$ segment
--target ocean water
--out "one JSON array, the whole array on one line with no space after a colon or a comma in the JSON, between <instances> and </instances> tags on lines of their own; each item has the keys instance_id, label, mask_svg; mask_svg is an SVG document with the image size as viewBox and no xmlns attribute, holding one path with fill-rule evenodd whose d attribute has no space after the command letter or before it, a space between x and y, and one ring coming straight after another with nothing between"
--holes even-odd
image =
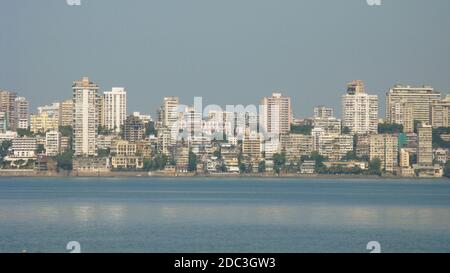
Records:
<instances>
[{"instance_id":1,"label":"ocean water","mask_svg":"<svg viewBox=\"0 0 450 273\"><path fill-rule=\"evenodd\" d=\"M379 241L382 252L450 252L450 180L417 180L285 179L161 178L0 178L0 252L68 252L65 247L70 240L80 242L82 252L143 252L147 253L174 252L288 252L292 253L315 252L348 252L365 253L368 241Z\"/></svg>"}]
</instances>

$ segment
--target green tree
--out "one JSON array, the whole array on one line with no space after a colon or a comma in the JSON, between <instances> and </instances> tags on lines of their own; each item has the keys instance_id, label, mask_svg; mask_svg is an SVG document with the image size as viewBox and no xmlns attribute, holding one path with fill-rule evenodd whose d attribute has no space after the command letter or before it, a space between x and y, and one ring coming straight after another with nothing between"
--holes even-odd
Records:
<instances>
[{"instance_id":1,"label":"green tree","mask_svg":"<svg viewBox=\"0 0 450 273\"><path fill-rule=\"evenodd\" d=\"M31 137L35 135L28 129L24 129L20 128L16 130L18 131L17 132L18 136L22 137L26 136L27 137Z\"/></svg>"},{"instance_id":2,"label":"green tree","mask_svg":"<svg viewBox=\"0 0 450 273\"><path fill-rule=\"evenodd\" d=\"M444 176L448 178L450 178L450 160L448 161L447 161L444 167Z\"/></svg>"},{"instance_id":3,"label":"green tree","mask_svg":"<svg viewBox=\"0 0 450 273\"><path fill-rule=\"evenodd\" d=\"M144 170L149 171L155 170L154 169L154 167L155 165L153 160L148 158L145 158L144 161Z\"/></svg>"},{"instance_id":4,"label":"green tree","mask_svg":"<svg viewBox=\"0 0 450 273\"><path fill-rule=\"evenodd\" d=\"M213 156L217 157L219 159L223 158L222 157L220 148L218 149L213 152Z\"/></svg>"},{"instance_id":5,"label":"green tree","mask_svg":"<svg viewBox=\"0 0 450 273\"><path fill-rule=\"evenodd\" d=\"M369 166L368 170L369 174L377 175L381 175L381 160L379 158L375 158L369 162Z\"/></svg>"},{"instance_id":6,"label":"green tree","mask_svg":"<svg viewBox=\"0 0 450 273\"><path fill-rule=\"evenodd\" d=\"M42 144L38 144L35 151L37 154L41 154L45 153L46 150L44 145Z\"/></svg>"},{"instance_id":7,"label":"green tree","mask_svg":"<svg viewBox=\"0 0 450 273\"><path fill-rule=\"evenodd\" d=\"M314 151L311 153L310 160L316 161L315 162L315 171L318 173L323 173L325 170L326 172L326 167L323 162L327 159L319 153L320 152Z\"/></svg>"},{"instance_id":8,"label":"green tree","mask_svg":"<svg viewBox=\"0 0 450 273\"><path fill-rule=\"evenodd\" d=\"M155 168L160 170L164 169L167 164L168 160L168 156L164 154L157 154L154 160L155 166Z\"/></svg>"},{"instance_id":9,"label":"green tree","mask_svg":"<svg viewBox=\"0 0 450 273\"><path fill-rule=\"evenodd\" d=\"M260 173L264 173L266 169L266 165L265 161L260 161L258 165L258 172Z\"/></svg>"},{"instance_id":10,"label":"green tree","mask_svg":"<svg viewBox=\"0 0 450 273\"><path fill-rule=\"evenodd\" d=\"M379 124L378 125L378 133L381 134L394 134L403 133L403 125L398 124L386 123L381 123Z\"/></svg>"},{"instance_id":11,"label":"green tree","mask_svg":"<svg viewBox=\"0 0 450 273\"><path fill-rule=\"evenodd\" d=\"M351 133L351 129L348 127L342 127L341 132L342 134L347 135Z\"/></svg>"},{"instance_id":12,"label":"green tree","mask_svg":"<svg viewBox=\"0 0 450 273\"><path fill-rule=\"evenodd\" d=\"M291 133L301 134L306 135L310 135L312 131L313 127L312 125L291 125Z\"/></svg>"},{"instance_id":13,"label":"green tree","mask_svg":"<svg viewBox=\"0 0 450 273\"><path fill-rule=\"evenodd\" d=\"M57 166L58 170L72 170L73 168L73 151L69 150L68 150L58 155L55 158L57 162Z\"/></svg>"},{"instance_id":14,"label":"green tree","mask_svg":"<svg viewBox=\"0 0 450 273\"><path fill-rule=\"evenodd\" d=\"M361 159L357 157L359 156L357 156L355 151L349 151L342 159L342 160L347 161L352 161L359 160Z\"/></svg>"},{"instance_id":15,"label":"green tree","mask_svg":"<svg viewBox=\"0 0 450 273\"><path fill-rule=\"evenodd\" d=\"M189 160L188 167L188 171L192 172L197 170L197 155L191 151L189 153Z\"/></svg>"},{"instance_id":16,"label":"green tree","mask_svg":"<svg viewBox=\"0 0 450 273\"><path fill-rule=\"evenodd\" d=\"M107 149L98 149L97 152L98 156L101 157L109 157L110 155L110 148L105 148Z\"/></svg>"},{"instance_id":17,"label":"green tree","mask_svg":"<svg viewBox=\"0 0 450 273\"><path fill-rule=\"evenodd\" d=\"M60 126L59 129L60 134L61 132L61 136L67 137L71 137L72 139L73 135L73 128L70 126Z\"/></svg>"},{"instance_id":18,"label":"green tree","mask_svg":"<svg viewBox=\"0 0 450 273\"><path fill-rule=\"evenodd\" d=\"M157 135L157 131L155 127L155 123L152 121L150 122L148 122L145 127L145 133L147 136L152 135Z\"/></svg>"},{"instance_id":19,"label":"green tree","mask_svg":"<svg viewBox=\"0 0 450 273\"><path fill-rule=\"evenodd\" d=\"M286 162L286 158L285 153L280 153L282 154L276 153L278 154L274 154L273 158L274 164L274 169L277 174L279 174L284 167Z\"/></svg>"}]
</instances>

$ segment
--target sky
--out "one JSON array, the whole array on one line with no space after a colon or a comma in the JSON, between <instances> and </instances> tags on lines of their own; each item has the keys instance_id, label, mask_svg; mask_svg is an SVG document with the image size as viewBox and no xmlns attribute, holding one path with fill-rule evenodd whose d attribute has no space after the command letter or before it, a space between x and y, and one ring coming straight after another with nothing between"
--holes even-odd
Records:
<instances>
[{"instance_id":1,"label":"sky","mask_svg":"<svg viewBox=\"0 0 450 273\"><path fill-rule=\"evenodd\" d=\"M345 93L346 84L355 79L364 80L368 92L379 95L380 105L380 116L384 116L385 93L393 84L431 85L443 93L450 92L450 0L383 0L382 6L368 6L365 0L81 0L81 6L68 6L65 0L0 0L0 88L15 91L29 99L33 112L37 106L71 98L71 82L87 75L105 91L115 87L126 87L128 100L128 112L137 111L154 115L164 96L180 96L182 104L193 104L193 96L202 96L205 104L234 105L258 104L261 98L277 90L292 98L295 117L310 117L315 105L327 105L335 108L336 114L340 114L340 96Z\"/></svg>"}]
</instances>

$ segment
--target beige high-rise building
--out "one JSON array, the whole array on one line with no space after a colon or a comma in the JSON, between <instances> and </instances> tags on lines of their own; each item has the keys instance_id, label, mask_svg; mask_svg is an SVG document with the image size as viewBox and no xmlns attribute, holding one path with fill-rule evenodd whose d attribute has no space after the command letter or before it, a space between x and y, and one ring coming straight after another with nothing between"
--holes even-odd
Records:
<instances>
[{"instance_id":1,"label":"beige high-rise building","mask_svg":"<svg viewBox=\"0 0 450 273\"><path fill-rule=\"evenodd\" d=\"M15 100L15 104L14 108L15 112L15 124L17 127L17 129L28 129L29 125L29 102L23 97L17 97Z\"/></svg>"},{"instance_id":2,"label":"beige high-rise building","mask_svg":"<svg viewBox=\"0 0 450 273\"><path fill-rule=\"evenodd\" d=\"M73 100L67 100L60 103L60 112L59 116L60 120L60 126L73 126Z\"/></svg>"},{"instance_id":3,"label":"beige high-rise building","mask_svg":"<svg viewBox=\"0 0 450 273\"><path fill-rule=\"evenodd\" d=\"M431 102L434 100L438 100L441 98L441 94L433 89L434 88L428 86L418 87L405 86L397 85L392 88L386 93L386 116L387 120L391 123L395 123L396 116L398 113L397 104L401 102L410 104L412 108L412 112L413 120L430 123L431 121Z\"/></svg>"},{"instance_id":4,"label":"beige high-rise building","mask_svg":"<svg viewBox=\"0 0 450 273\"><path fill-rule=\"evenodd\" d=\"M413 105L403 100L398 102L394 103L391 113L391 118L390 122L393 123L402 125L405 133L410 133L414 132L414 124L413 109Z\"/></svg>"},{"instance_id":5,"label":"beige high-rise building","mask_svg":"<svg viewBox=\"0 0 450 273\"><path fill-rule=\"evenodd\" d=\"M351 82L347 86L347 94L343 95L341 99L342 101L342 126L350 129L353 134L358 134L377 133L378 129L378 95L370 95L365 92L364 83L359 80Z\"/></svg>"},{"instance_id":6,"label":"beige high-rise building","mask_svg":"<svg viewBox=\"0 0 450 273\"><path fill-rule=\"evenodd\" d=\"M5 113L6 121L6 126L8 129L15 130L17 129L17 126L15 118L15 100L17 97L17 93L9 91L4 90L0 90L0 112L4 112Z\"/></svg>"},{"instance_id":7,"label":"beige high-rise building","mask_svg":"<svg viewBox=\"0 0 450 273\"><path fill-rule=\"evenodd\" d=\"M432 134L432 126L427 124L422 123L418 128L418 137L417 158L417 162L419 166L429 166L433 165L433 157Z\"/></svg>"},{"instance_id":8,"label":"beige high-rise building","mask_svg":"<svg viewBox=\"0 0 450 273\"><path fill-rule=\"evenodd\" d=\"M280 93L273 93L271 97L266 97L261 100L261 104L262 108L261 118L262 132L270 134L280 134L289 133L291 129L292 116L291 99L290 97L285 97Z\"/></svg>"},{"instance_id":9,"label":"beige high-rise building","mask_svg":"<svg viewBox=\"0 0 450 273\"><path fill-rule=\"evenodd\" d=\"M444 99L440 100L433 100L431 103L431 115L432 123L431 123L433 128L446 127L450 127L450 95L447 95Z\"/></svg>"},{"instance_id":10,"label":"beige high-rise building","mask_svg":"<svg viewBox=\"0 0 450 273\"><path fill-rule=\"evenodd\" d=\"M171 96L173 97L165 97L164 100L163 105L161 109L162 113L161 112L162 118L162 124L163 126L171 129L172 126L175 125L178 120L179 112L179 97L175 97Z\"/></svg>"},{"instance_id":11,"label":"beige high-rise building","mask_svg":"<svg viewBox=\"0 0 450 273\"><path fill-rule=\"evenodd\" d=\"M254 133L246 133L244 136L242 143L242 152L244 156L249 157L251 162L254 163L258 163L261 158L262 158L261 153L261 141L260 137L258 133L252 132Z\"/></svg>"},{"instance_id":12,"label":"beige high-rise building","mask_svg":"<svg viewBox=\"0 0 450 273\"><path fill-rule=\"evenodd\" d=\"M397 170L398 162L398 139L397 135L385 134L370 135L370 160L374 160L376 158L380 159L381 163L381 167L384 171L393 173Z\"/></svg>"},{"instance_id":13,"label":"beige high-rise building","mask_svg":"<svg viewBox=\"0 0 450 273\"><path fill-rule=\"evenodd\" d=\"M98 88L97 84L90 81L88 77L84 77L79 81L75 81L72 87L73 91L74 113L74 122L73 127L74 137L73 146L76 156L92 156L96 155L96 143L98 124L98 94L97 96Z\"/></svg>"},{"instance_id":14,"label":"beige high-rise building","mask_svg":"<svg viewBox=\"0 0 450 273\"><path fill-rule=\"evenodd\" d=\"M109 130L119 133L127 117L126 116L127 107L126 92L124 88L112 88L111 91L104 92L103 97L102 126Z\"/></svg>"}]
</instances>

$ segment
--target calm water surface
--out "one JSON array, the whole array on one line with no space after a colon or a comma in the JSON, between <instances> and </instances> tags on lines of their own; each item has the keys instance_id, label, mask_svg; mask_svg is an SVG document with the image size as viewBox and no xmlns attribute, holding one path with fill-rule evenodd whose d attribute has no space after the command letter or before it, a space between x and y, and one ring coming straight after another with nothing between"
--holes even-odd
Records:
<instances>
[{"instance_id":1,"label":"calm water surface","mask_svg":"<svg viewBox=\"0 0 450 273\"><path fill-rule=\"evenodd\" d=\"M0 252L19 252L25 249L29 252L66 252L65 247L68 241L77 241L81 243L83 252L366 252L366 243L375 240L381 243L383 252L450 252L450 180L427 180L419 181L397 180L365 180L251 179L211 179L191 178L187 179L133 178L54 178L0 178Z\"/></svg>"}]
</instances>

